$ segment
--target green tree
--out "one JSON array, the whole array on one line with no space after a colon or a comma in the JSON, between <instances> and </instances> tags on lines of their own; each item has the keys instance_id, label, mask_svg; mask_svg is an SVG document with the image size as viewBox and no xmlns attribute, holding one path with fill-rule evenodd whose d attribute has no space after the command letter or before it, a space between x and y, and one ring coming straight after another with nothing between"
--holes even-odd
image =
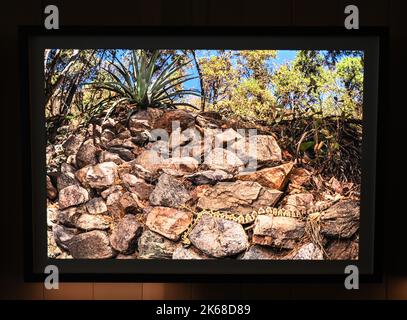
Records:
<instances>
[{"instance_id":1,"label":"green tree","mask_svg":"<svg viewBox=\"0 0 407 320\"><path fill-rule=\"evenodd\" d=\"M270 89L271 81L271 60L276 57L276 51L272 50L245 50L231 51L228 50L224 51L217 51L217 55L201 58L200 61L208 101L212 109L249 118L266 120L275 118L276 109L275 100Z\"/></svg>"},{"instance_id":2,"label":"green tree","mask_svg":"<svg viewBox=\"0 0 407 320\"><path fill-rule=\"evenodd\" d=\"M336 82L336 76L335 72L326 66L324 56L318 51L304 50L298 52L293 62L282 65L274 72L272 81L274 93L278 102L286 109L291 111L294 116L302 116L303 114L324 116L336 113L335 99L338 89Z\"/></svg>"},{"instance_id":3,"label":"green tree","mask_svg":"<svg viewBox=\"0 0 407 320\"><path fill-rule=\"evenodd\" d=\"M206 99L215 108L220 99L229 99L231 95L231 89L235 82L237 74L235 69L232 64L232 51L226 50L218 50L216 55L214 55L207 57L202 57L198 59L199 61L205 91Z\"/></svg>"},{"instance_id":4,"label":"green tree","mask_svg":"<svg viewBox=\"0 0 407 320\"><path fill-rule=\"evenodd\" d=\"M87 79L91 79L95 77L102 61L101 56L103 56L105 50L88 50L66 49L47 49L44 51L45 107L46 125L50 138L54 135L59 127L65 124L69 119L73 109L80 104L83 96L82 87L83 82Z\"/></svg>"},{"instance_id":5,"label":"green tree","mask_svg":"<svg viewBox=\"0 0 407 320\"><path fill-rule=\"evenodd\" d=\"M242 50L235 53L238 59L238 63L240 70L240 75L247 79L251 78L255 79L260 87L267 89L271 81L271 67L270 60L276 58L277 51L273 50Z\"/></svg>"},{"instance_id":6,"label":"green tree","mask_svg":"<svg viewBox=\"0 0 407 320\"><path fill-rule=\"evenodd\" d=\"M336 74L340 85L339 98L342 105L343 110L356 118L362 118L363 88L363 83L364 79L363 70L363 61L361 57L345 57L337 63L336 68Z\"/></svg>"}]
</instances>

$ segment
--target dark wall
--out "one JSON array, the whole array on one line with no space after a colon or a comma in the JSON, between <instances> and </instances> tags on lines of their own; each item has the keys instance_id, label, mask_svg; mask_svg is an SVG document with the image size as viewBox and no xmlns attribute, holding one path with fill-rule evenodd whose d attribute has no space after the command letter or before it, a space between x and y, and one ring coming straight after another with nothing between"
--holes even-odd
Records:
<instances>
[{"instance_id":1,"label":"dark wall","mask_svg":"<svg viewBox=\"0 0 407 320\"><path fill-rule=\"evenodd\" d=\"M1 254L0 285L0 297L10 299L94 299L102 298L117 299L126 298L133 299L248 298L261 299L280 298L390 298L407 299L407 259L405 230L407 225L407 211L400 206L403 193L401 174L404 170L405 133L401 113L405 107L405 81L402 76L406 74L405 58L407 57L403 47L407 32L403 24L405 12L402 7L403 1L366 0L362 1L332 0L291 0L271 1L256 0L248 1L226 0L193 1L181 0L124 0L113 1L77 0L62 1L16 0L2 3L0 12L1 36L1 114L3 177L0 241ZM361 26L388 26L390 36L388 98L381 111L379 122L381 135L379 149L378 209L383 217L383 254L382 263L384 272L383 281L371 284L361 284L360 290L346 291L343 286L322 283L308 284L191 284L135 283L114 284L100 283L63 283L58 290L44 290L42 284L28 284L23 282L23 271L22 180L21 134L17 29L19 25L43 25L43 10L47 4L55 4L59 7L61 28L71 25L79 26L94 25L120 26L149 25L177 25L186 27L196 25L291 26L343 26L344 8L348 3L359 6Z\"/></svg>"}]
</instances>

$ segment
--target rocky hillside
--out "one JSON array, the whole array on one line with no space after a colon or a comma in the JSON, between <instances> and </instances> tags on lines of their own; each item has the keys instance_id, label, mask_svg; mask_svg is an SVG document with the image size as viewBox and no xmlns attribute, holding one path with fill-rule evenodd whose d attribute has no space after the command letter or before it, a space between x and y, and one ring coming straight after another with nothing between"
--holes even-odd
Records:
<instances>
[{"instance_id":1,"label":"rocky hillside","mask_svg":"<svg viewBox=\"0 0 407 320\"><path fill-rule=\"evenodd\" d=\"M98 120L72 132L62 126L54 142L47 147L47 193L48 257L92 259L207 259L222 258L245 259L358 259L359 202L352 183L342 183L333 178L327 180L314 173L313 167L300 166L290 160L279 147L277 135L261 132L248 141L231 121L224 120L216 113L192 114L182 110L165 111L156 109L148 109L134 114L128 121L123 117ZM185 249L179 238L192 223L194 212L207 209L246 214L265 206L293 209L303 209L331 201L339 196L343 199L318 216L319 244L313 243L307 231L307 222L294 218L265 215L259 216L252 227L247 229L239 223L206 215L195 225L190 234L191 246ZM251 163L250 146L257 149L256 170L251 172L241 171ZM179 121L179 128L174 128L173 121Z\"/></svg>"}]
</instances>

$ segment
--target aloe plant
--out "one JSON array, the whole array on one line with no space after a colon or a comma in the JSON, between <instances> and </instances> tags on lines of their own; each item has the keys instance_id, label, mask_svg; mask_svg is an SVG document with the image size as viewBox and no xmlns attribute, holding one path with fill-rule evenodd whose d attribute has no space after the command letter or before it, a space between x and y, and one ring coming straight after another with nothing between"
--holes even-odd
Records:
<instances>
[{"instance_id":1,"label":"aloe plant","mask_svg":"<svg viewBox=\"0 0 407 320\"><path fill-rule=\"evenodd\" d=\"M115 109L118 104L125 103L136 106L129 112L133 112L141 108L153 107L160 108L174 108L179 105L184 105L195 108L193 105L178 100L185 95L191 95L200 96L199 91L192 89L179 89L176 87L197 77L188 75L177 75L178 71L190 63L191 61L179 64L179 58L174 58L165 67L157 68L157 63L161 53L157 50L153 51L151 55L147 55L146 51L142 50L132 50L128 69L117 57L113 62L109 62L110 68L103 68L106 72L107 78L105 81L93 84L98 88L108 90L115 93L114 100L107 112L106 117Z\"/></svg>"}]
</instances>

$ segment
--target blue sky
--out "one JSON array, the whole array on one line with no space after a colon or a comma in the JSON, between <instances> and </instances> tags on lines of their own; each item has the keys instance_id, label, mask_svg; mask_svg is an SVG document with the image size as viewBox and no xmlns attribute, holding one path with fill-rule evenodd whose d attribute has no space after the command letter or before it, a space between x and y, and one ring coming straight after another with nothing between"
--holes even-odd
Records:
<instances>
[{"instance_id":1,"label":"blue sky","mask_svg":"<svg viewBox=\"0 0 407 320\"><path fill-rule=\"evenodd\" d=\"M274 70L283 64L291 61L294 59L298 51L299 50L278 50L276 58L270 60L271 67ZM191 63L192 68L187 71L191 74L195 76L196 78L185 83L184 82L184 87L190 89L196 89L200 90L200 85L197 71L194 64ZM199 58L217 55L217 50L196 50L196 54L199 60ZM116 57L121 60L124 56L124 54L129 50L125 49L120 49L116 51Z\"/></svg>"},{"instance_id":2,"label":"blue sky","mask_svg":"<svg viewBox=\"0 0 407 320\"><path fill-rule=\"evenodd\" d=\"M268 63L271 69L274 70L278 69L281 65L286 64L292 62L295 58L299 50L277 50L277 54L275 58L270 59ZM191 67L188 71L189 74L196 77L196 78L188 81L184 84L184 88L189 89L195 89L200 90L200 84L197 71L195 67L194 63L191 63ZM218 50L196 50L195 52L198 59L203 57L207 57L219 55ZM125 51L128 51L125 49L121 49L116 52L117 56L120 60L122 58ZM236 60L232 57L232 64L234 64ZM343 58L341 56L338 61L339 61ZM321 50L320 52L322 53L325 51Z\"/></svg>"},{"instance_id":3,"label":"blue sky","mask_svg":"<svg viewBox=\"0 0 407 320\"><path fill-rule=\"evenodd\" d=\"M284 63L292 61L295 57L298 51L294 50L279 50L277 53L277 57L272 61L274 62L278 65L284 64Z\"/></svg>"},{"instance_id":4,"label":"blue sky","mask_svg":"<svg viewBox=\"0 0 407 320\"><path fill-rule=\"evenodd\" d=\"M276 58L271 60L271 62L274 66L274 68L278 68L278 66L291 61L294 59L298 51L296 50L279 50L278 49ZM189 88L200 89L199 79L197 78L192 80L188 81L184 84L186 88ZM205 56L217 55L215 50L197 50L196 54L198 58ZM194 67L190 72L193 75L198 76L197 71Z\"/></svg>"}]
</instances>

